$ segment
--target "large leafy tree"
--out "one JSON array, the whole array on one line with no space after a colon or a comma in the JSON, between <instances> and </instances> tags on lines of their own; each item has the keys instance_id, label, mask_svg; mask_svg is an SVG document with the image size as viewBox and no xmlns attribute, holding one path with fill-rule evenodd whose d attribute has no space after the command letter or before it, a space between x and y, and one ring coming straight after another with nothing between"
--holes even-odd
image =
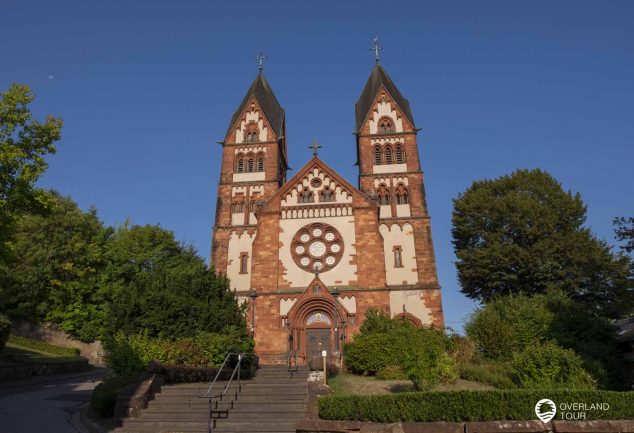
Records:
<instances>
[{"instance_id":1,"label":"large leafy tree","mask_svg":"<svg viewBox=\"0 0 634 433\"><path fill-rule=\"evenodd\" d=\"M634 252L634 217L618 217L614 219L616 239L625 243L622 247L623 250L629 253Z\"/></svg>"},{"instance_id":2,"label":"large leafy tree","mask_svg":"<svg viewBox=\"0 0 634 433\"><path fill-rule=\"evenodd\" d=\"M514 293L535 294L557 289L586 306L588 312L610 317L618 317L630 311L633 304L634 270L630 258L614 255L606 243L596 238L584 224L586 217L586 208L579 195L564 190L559 182L542 170L519 170L511 174L492 180L477 181L454 201L452 236L457 262L458 276L464 293L471 298L487 302L498 296Z\"/></svg>"},{"instance_id":3,"label":"large leafy tree","mask_svg":"<svg viewBox=\"0 0 634 433\"><path fill-rule=\"evenodd\" d=\"M184 245L176 240L172 232L155 225L135 226L126 224L118 229L108 247L108 266L104 273L102 289L109 293L109 333L121 330L127 333L143 332L150 336L157 336L169 338L190 337L201 331L220 332L228 328L246 329L243 313L230 289L228 280L209 270L202 258L197 255L193 247Z\"/></svg>"},{"instance_id":4,"label":"large leafy tree","mask_svg":"<svg viewBox=\"0 0 634 433\"><path fill-rule=\"evenodd\" d=\"M41 191L41 195L49 205L45 215L27 214L18 218L14 226L13 246L14 258L10 267L9 277L0 289L1 306L13 319L23 319L36 322L47 321L59 323L62 329L83 340L90 341L100 337L106 318L103 293L100 289L100 276L106 266L104 251L113 230L104 227L93 208L84 213L69 197L64 197L55 192Z\"/></svg>"},{"instance_id":5,"label":"large leafy tree","mask_svg":"<svg viewBox=\"0 0 634 433\"><path fill-rule=\"evenodd\" d=\"M20 214L44 208L45 200L41 192L33 186L47 167L44 155L56 152L54 143L61 138L62 119L48 116L43 123L33 119L29 106L34 97L27 85L13 84L6 92L0 92L0 268L5 265L11 251L10 243L13 224Z\"/></svg>"}]
</instances>

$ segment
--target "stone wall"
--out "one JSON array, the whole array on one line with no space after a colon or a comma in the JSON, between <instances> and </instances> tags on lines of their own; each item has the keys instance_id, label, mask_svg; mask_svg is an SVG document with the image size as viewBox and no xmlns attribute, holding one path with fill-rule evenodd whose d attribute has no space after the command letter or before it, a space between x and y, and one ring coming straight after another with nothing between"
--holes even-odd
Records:
<instances>
[{"instance_id":1,"label":"stone wall","mask_svg":"<svg viewBox=\"0 0 634 433\"><path fill-rule=\"evenodd\" d=\"M450 433L597 433L634 433L634 421L556 421L545 424L540 421L503 421L481 422L440 422L418 423L401 423L385 424L349 421L303 420L297 423L296 433L303 433Z\"/></svg>"},{"instance_id":2,"label":"stone wall","mask_svg":"<svg viewBox=\"0 0 634 433\"><path fill-rule=\"evenodd\" d=\"M18 336L43 341L55 345L80 349L80 355L87 359L90 364L95 365L104 365L104 351L101 342L86 343L73 339L66 333L58 329L56 325L50 324L34 324L27 322L14 322L12 327L11 334Z\"/></svg>"}]
</instances>

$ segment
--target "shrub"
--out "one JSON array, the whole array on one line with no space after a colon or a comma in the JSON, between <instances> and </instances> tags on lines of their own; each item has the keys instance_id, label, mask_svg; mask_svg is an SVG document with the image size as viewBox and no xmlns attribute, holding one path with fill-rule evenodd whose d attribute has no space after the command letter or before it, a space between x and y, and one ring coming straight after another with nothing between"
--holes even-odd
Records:
<instances>
[{"instance_id":1,"label":"shrub","mask_svg":"<svg viewBox=\"0 0 634 433\"><path fill-rule=\"evenodd\" d=\"M11 327L11 323L9 319L2 315L0 315L0 352L3 350L9 338L10 331Z\"/></svg>"},{"instance_id":2,"label":"shrub","mask_svg":"<svg viewBox=\"0 0 634 433\"><path fill-rule=\"evenodd\" d=\"M583 361L575 352L569 349L564 349L551 342L526 347L523 351L515 354L512 363L514 380L518 387L528 389L561 389L565 388L578 389L596 388L596 384L592 377L582 366Z\"/></svg>"},{"instance_id":3,"label":"shrub","mask_svg":"<svg viewBox=\"0 0 634 433\"><path fill-rule=\"evenodd\" d=\"M360 330L360 335L365 335L375 333L381 333L404 326L410 326L408 322L390 317L389 313L379 309L369 308L365 314L365 319L361 325Z\"/></svg>"},{"instance_id":4,"label":"shrub","mask_svg":"<svg viewBox=\"0 0 634 433\"><path fill-rule=\"evenodd\" d=\"M376 378L382 380L397 380L408 379L407 372L400 366L388 366L379 370L376 375Z\"/></svg>"},{"instance_id":5,"label":"shrub","mask_svg":"<svg viewBox=\"0 0 634 433\"><path fill-rule=\"evenodd\" d=\"M53 345L42 341L11 335L8 341L13 344L17 345L21 347L41 352L68 357L75 357L80 354L80 350L76 348Z\"/></svg>"},{"instance_id":6,"label":"shrub","mask_svg":"<svg viewBox=\"0 0 634 433\"><path fill-rule=\"evenodd\" d=\"M516 386L511 376L512 371L508 363L486 360L482 360L484 361L467 363L460 365L459 370L459 377L463 379L475 381L493 386L499 389L514 389Z\"/></svg>"},{"instance_id":7,"label":"shrub","mask_svg":"<svg viewBox=\"0 0 634 433\"><path fill-rule=\"evenodd\" d=\"M138 374L150 360L155 359L165 365L183 365L191 367L220 367L228 352L246 352L246 359L242 360L245 367L250 366L254 360L252 339L240 332L233 330L225 334L201 333L194 338L189 338L173 341L157 338L151 338L144 334L127 336L121 332L105 341L106 357L106 364L121 376ZM232 359L232 364L236 361Z\"/></svg>"},{"instance_id":8,"label":"shrub","mask_svg":"<svg viewBox=\"0 0 634 433\"><path fill-rule=\"evenodd\" d=\"M450 343L443 333L433 328L416 328L408 325L404 325L381 332L376 332L357 335L354 341L346 346L346 364L349 371L356 374L375 375L383 370L396 367L401 368L419 389L427 389L439 382L443 382L456 377L456 370L455 359L447 353Z\"/></svg>"},{"instance_id":9,"label":"shrub","mask_svg":"<svg viewBox=\"0 0 634 433\"><path fill-rule=\"evenodd\" d=\"M125 377L115 376L107 379L95 387L91 396L91 406L96 413L102 417L109 417L113 416L117 397L120 391L126 386L134 382L134 377Z\"/></svg>"},{"instance_id":10,"label":"shrub","mask_svg":"<svg viewBox=\"0 0 634 433\"><path fill-rule=\"evenodd\" d=\"M481 354L490 359L510 360L513 353L521 350L535 340L541 339L547 332L556 316L547 308L545 295L537 295L531 298L523 295L510 295L495 299L476 311L465 326L466 333L476 345Z\"/></svg>"},{"instance_id":11,"label":"shrub","mask_svg":"<svg viewBox=\"0 0 634 433\"><path fill-rule=\"evenodd\" d=\"M561 402L600 402L609 404L609 410L587 411L588 419L634 419L634 392L621 392L590 390L552 390L546 392L542 390L493 390L483 391L418 392L368 396L350 395L321 397L318 401L320 419L366 421L383 423L406 422L424 422L443 421L452 422L508 420L535 420L534 406L540 399L547 398L552 399L557 405Z\"/></svg>"}]
</instances>

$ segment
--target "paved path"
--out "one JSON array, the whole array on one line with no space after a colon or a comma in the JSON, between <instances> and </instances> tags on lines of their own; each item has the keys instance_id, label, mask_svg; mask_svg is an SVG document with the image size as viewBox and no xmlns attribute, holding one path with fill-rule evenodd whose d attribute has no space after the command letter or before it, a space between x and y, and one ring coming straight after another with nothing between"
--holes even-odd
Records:
<instances>
[{"instance_id":1,"label":"paved path","mask_svg":"<svg viewBox=\"0 0 634 433\"><path fill-rule=\"evenodd\" d=\"M0 383L0 433L75 433L75 429L69 423L71 412L80 405L89 401L92 390L98 383L99 379L108 373L106 369L97 368L89 372L74 374L32 378L20 382Z\"/></svg>"}]
</instances>

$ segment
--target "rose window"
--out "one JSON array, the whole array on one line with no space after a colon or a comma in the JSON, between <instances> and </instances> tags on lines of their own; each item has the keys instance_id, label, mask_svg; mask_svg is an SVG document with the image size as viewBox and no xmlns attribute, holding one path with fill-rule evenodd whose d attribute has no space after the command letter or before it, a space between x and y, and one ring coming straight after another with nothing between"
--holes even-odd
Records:
<instances>
[{"instance_id":1,"label":"rose window","mask_svg":"<svg viewBox=\"0 0 634 433\"><path fill-rule=\"evenodd\" d=\"M321 272L325 272L335 267L339 262L343 255L343 240L341 234L333 227L327 224L321 223L315 223L306 226L299 230L295 235L292 242L291 249L292 256L296 264L301 268L309 272L314 272L318 270Z\"/></svg>"}]
</instances>

